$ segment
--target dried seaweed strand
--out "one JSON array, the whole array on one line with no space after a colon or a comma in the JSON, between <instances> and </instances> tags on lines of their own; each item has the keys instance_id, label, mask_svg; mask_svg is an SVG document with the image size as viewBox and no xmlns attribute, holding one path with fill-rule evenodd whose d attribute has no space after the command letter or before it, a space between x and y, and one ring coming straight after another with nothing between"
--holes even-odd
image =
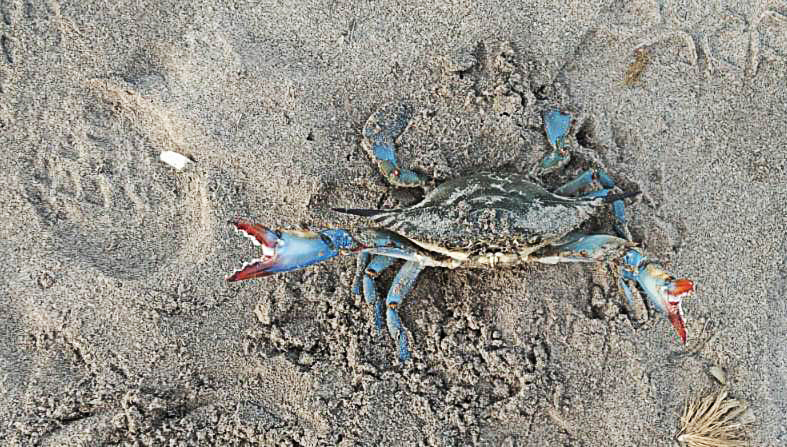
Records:
<instances>
[{"instance_id":1,"label":"dried seaweed strand","mask_svg":"<svg viewBox=\"0 0 787 447\"><path fill-rule=\"evenodd\" d=\"M727 399L728 391L725 386L716 394L710 394L701 399L696 399L686 403L681 420L681 429L677 440L691 447L743 447L748 445L744 431L746 424L739 421L739 417L747 410L747 404L741 400Z\"/></svg>"}]
</instances>

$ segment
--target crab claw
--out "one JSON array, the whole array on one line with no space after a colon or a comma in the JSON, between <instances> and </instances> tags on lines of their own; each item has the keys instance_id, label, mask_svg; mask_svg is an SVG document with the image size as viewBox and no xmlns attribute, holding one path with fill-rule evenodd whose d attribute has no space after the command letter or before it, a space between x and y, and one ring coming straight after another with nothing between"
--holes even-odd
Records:
<instances>
[{"instance_id":1,"label":"crab claw","mask_svg":"<svg viewBox=\"0 0 787 447\"><path fill-rule=\"evenodd\" d=\"M326 230L321 232L293 231L274 231L262 226L243 219L236 219L230 222L238 232L250 238L254 245L261 247L262 251L262 256L243 264L242 268L224 278L228 281L239 281L262 277L277 273L301 269L308 266L331 258L337 255L352 242L352 238L343 230Z\"/></svg>"},{"instance_id":2,"label":"crab claw","mask_svg":"<svg viewBox=\"0 0 787 447\"><path fill-rule=\"evenodd\" d=\"M688 279L676 279L664 271L654 264L650 264L645 269L639 281L651 301L661 312L665 314L673 326L682 343L686 344L687 338L684 315L682 308L682 299L691 295L694 291L694 282Z\"/></svg>"},{"instance_id":3,"label":"crab claw","mask_svg":"<svg viewBox=\"0 0 787 447\"><path fill-rule=\"evenodd\" d=\"M693 294L696 286L692 280L684 278L676 279L656 264L648 263L646 258L637 250L630 250L625 257L624 279L635 279L646 294L651 304L666 316L671 323L682 343L686 343L687 335L682 307L682 299Z\"/></svg>"}]
</instances>

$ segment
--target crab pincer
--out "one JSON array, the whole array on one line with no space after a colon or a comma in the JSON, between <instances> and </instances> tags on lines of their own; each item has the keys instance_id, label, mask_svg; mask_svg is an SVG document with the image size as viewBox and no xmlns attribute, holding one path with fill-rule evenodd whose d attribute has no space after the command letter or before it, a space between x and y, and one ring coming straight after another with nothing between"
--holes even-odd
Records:
<instances>
[{"instance_id":1,"label":"crab pincer","mask_svg":"<svg viewBox=\"0 0 787 447\"><path fill-rule=\"evenodd\" d=\"M630 249L623 258L621 287L630 303L632 299L631 291L625 281L634 280L640 289L645 292L649 302L670 321L682 343L686 343L687 335L682 307L682 299L690 296L694 293L695 285L692 280L685 278L677 279L662 269L660 265L650 261L639 249Z\"/></svg>"},{"instance_id":2,"label":"crab pincer","mask_svg":"<svg viewBox=\"0 0 787 447\"><path fill-rule=\"evenodd\" d=\"M230 222L238 232L248 237L254 245L260 247L262 251L262 256L245 263L240 269L224 278L228 281L238 281L268 276L272 274L300 269L326 260L339 255L341 251L351 247L355 243L345 230L333 229L316 232L285 230L274 231L244 219L235 219Z\"/></svg>"},{"instance_id":3,"label":"crab pincer","mask_svg":"<svg viewBox=\"0 0 787 447\"><path fill-rule=\"evenodd\" d=\"M620 280L619 287L627 298L629 306L633 306L633 294L626 281L633 280L637 288L644 293L652 307L664 315L671 323L682 343L686 343L687 335L682 307L682 299L693 294L695 286L693 281L685 278L677 279L662 269L660 265L649 260L635 243L612 235L571 233L550 250L549 255L538 259L543 263L576 262L613 262L620 266L618 274Z\"/></svg>"}]
</instances>

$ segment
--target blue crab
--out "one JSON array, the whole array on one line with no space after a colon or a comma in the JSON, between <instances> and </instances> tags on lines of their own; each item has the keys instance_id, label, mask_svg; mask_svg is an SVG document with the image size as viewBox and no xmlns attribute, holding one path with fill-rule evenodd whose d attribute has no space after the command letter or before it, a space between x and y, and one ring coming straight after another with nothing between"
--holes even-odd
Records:
<instances>
[{"instance_id":1,"label":"blue crab","mask_svg":"<svg viewBox=\"0 0 787 447\"><path fill-rule=\"evenodd\" d=\"M695 284L689 279L676 279L651 260L627 235L623 200L639 193L618 193L612 179L602 169L591 169L551 192L535 182L533 172L543 173L562 167L570 157L565 143L575 125L571 113L550 107L543 114L545 132L551 151L531 174L478 172L433 186L433 182L424 175L400 166L395 153L395 141L406 130L414 109L405 103L385 105L370 117L363 130L363 145L390 184L402 187L423 187L429 189L420 202L404 208L379 210L337 208L333 210L372 219L374 226L352 229L324 229L317 231L272 230L244 219L235 219L230 223L262 249L262 256L244 264L241 268L225 278L229 281L241 281L304 268L340 255L357 255L357 265L353 290L375 308L375 326L380 332L385 318L390 335L398 342L398 356L403 363L412 356L397 309L414 286L419 273L426 267L459 268L496 268L536 262L550 264L569 262L608 262L616 273L618 285L631 305L634 287L643 292L652 306L668 318L682 342L686 341L685 322L681 305L683 298L693 293ZM579 225L609 204L612 209L619 235L579 233ZM384 300L379 297L374 279L398 260L403 261ZM602 188L586 194L577 194L582 188L599 183Z\"/></svg>"}]
</instances>

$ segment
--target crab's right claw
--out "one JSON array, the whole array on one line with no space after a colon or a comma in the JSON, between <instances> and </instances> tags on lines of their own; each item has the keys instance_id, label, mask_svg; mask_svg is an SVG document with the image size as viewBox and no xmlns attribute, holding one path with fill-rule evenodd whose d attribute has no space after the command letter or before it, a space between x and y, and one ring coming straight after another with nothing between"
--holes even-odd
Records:
<instances>
[{"instance_id":1,"label":"crab's right claw","mask_svg":"<svg viewBox=\"0 0 787 447\"><path fill-rule=\"evenodd\" d=\"M342 249L348 248L352 244L352 240L344 230L325 230L318 233L303 231L273 231L267 228L244 219L236 219L230 222L238 232L248 237L254 244L262 249L262 256L243 264L242 268L224 278L231 282L252 279L266 276L276 273L297 270L331 258L339 254Z\"/></svg>"}]
</instances>

